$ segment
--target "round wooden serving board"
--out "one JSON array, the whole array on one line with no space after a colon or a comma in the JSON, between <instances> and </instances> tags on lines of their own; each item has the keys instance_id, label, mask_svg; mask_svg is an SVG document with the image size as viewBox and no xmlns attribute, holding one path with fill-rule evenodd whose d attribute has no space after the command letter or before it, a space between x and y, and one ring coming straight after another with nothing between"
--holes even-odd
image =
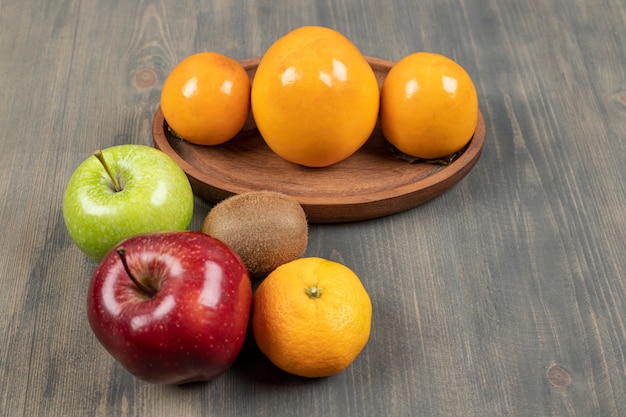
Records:
<instances>
[{"instance_id":1,"label":"round wooden serving board","mask_svg":"<svg viewBox=\"0 0 626 417\"><path fill-rule=\"evenodd\" d=\"M201 146L188 143L171 134L159 107L153 121L154 146L172 157L182 168L189 178L195 194L210 203L216 203L230 196L252 191L267 190L282 192L295 198L302 206L310 223L332 223L363 220L385 216L409 209L432 199L452 187L468 174L478 160L483 146L486 130L483 117L480 111L476 130L468 146L460 156L449 165L420 162L409 163L396 157L377 126L369 140L360 150L346 160L326 168L309 168L293 164L282 159L270 150L260 136L251 115L242 130L237 136L224 144L215 146ZM394 63L380 58L366 57L376 75L380 85ZM240 61L252 79L259 62L259 57Z\"/></svg>"}]
</instances>

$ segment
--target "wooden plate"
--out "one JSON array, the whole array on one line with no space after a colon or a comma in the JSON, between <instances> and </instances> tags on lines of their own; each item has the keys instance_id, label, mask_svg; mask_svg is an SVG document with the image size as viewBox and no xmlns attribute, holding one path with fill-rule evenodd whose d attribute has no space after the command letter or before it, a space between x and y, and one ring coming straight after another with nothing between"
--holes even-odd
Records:
<instances>
[{"instance_id":1,"label":"wooden plate","mask_svg":"<svg viewBox=\"0 0 626 417\"><path fill-rule=\"evenodd\" d=\"M483 117L480 111L476 130L468 146L460 156L449 165L444 165L422 162L409 163L396 157L389 147L378 125L366 144L348 159L326 168L307 168L287 162L272 152L262 140L251 116L242 130L236 137L222 145L212 146L201 146L188 143L172 135L159 107L155 115L153 123L153 138L155 147L163 151L174 159L186 173L197 196L211 203L216 203L232 195L259 190L273 190L292 196L302 205L310 223L331 223L364 220L389 215L412 208L430 200L451 188L467 175L477 162L483 147L486 129ZM380 85L394 62L377 58L366 57L376 75ZM261 58L251 58L241 62L252 79Z\"/></svg>"}]
</instances>

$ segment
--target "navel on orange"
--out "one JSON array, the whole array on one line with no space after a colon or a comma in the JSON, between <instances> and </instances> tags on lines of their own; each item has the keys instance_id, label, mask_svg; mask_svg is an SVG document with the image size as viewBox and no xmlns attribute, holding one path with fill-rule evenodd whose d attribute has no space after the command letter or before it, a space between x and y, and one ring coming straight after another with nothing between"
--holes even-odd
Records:
<instances>
[{"instance_id":1,"label":"navel on orange","mask_svg":"<svg viewBox=\"0 0 626 417\"><path fill-rule=\"evenodd\" d=\"M435 53L417 52L403 58L394 65L383 82L381 93L380 124L384 136L394 146L403 153L418 158L429 159L445 157L462 149L470 140L476 128L478 117L478 99L474 84L466 71L458 64L449 58Z\"/></svg>"},{"instance_id":2,"label":"navel on orange","mask_svg":"<svg viewBox=\"0 0 626 417\"><path fill-rule=\"evenodd\" d=\"M311 378L328 376L341 372L355 360L369 340L372 311L371 301L359 278L347 267L339 263L315 257L308 257L292 261L277 268L262 281L254 295L252 321L253 334L258 347L276 366L289 373Z\"/></svg>"},{"instance_id":3,"label":"navel on orange","mask_svg":"<svg viewBox=\"0 0 626 417\"><path fill-rule=\"evenodd\" d=\"M241 130L249 115L251 82L247 73L240 63L224 55L213 52L201 52L190 56L181 61L171 72L165 81L162 91L160 104L163 115L170 128L176 135L189 142L201 145L215 145L223 143L231 139Z\"/></svg>"},{"instance_id":4,"label":"navel on orange","mask_svg":"<svg viewBox=\"0 0 626 417\"><path fill-rule=\"evenodd\" d=\"M271 149L282 158L294 163L311 167L323 167L342 161L357 151L369 138L377 121L380 97L378 84L373 70L355 45L340 33L332 29L318 26L305 26L288 33L271 45L262 58L252 82L251 103L254 119L261 135Z\"/></svg>"}]
</instances>

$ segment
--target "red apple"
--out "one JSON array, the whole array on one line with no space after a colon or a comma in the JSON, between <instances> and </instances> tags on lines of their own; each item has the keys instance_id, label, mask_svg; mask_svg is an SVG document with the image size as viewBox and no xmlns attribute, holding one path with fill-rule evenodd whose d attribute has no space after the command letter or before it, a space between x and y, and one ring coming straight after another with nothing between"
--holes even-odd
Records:
<instances>
[{"instance_id":1,"label":"red apple","mask_svg":"<svg viewBox=\"0 0 626 417\"><path fill-rule=\"evenodd\" d=\"M180 384L197 381L209 381L219 376L231 367L243 344L250 314L252 294L251 283L246 268L237 254L226 244L203 233L186 231L145 233L126 239L111 250L97 266L88 289L87 311L89 323L95 335L110 354L135 376L148 382L166 384Z\"/></svg>"}]
</instances>

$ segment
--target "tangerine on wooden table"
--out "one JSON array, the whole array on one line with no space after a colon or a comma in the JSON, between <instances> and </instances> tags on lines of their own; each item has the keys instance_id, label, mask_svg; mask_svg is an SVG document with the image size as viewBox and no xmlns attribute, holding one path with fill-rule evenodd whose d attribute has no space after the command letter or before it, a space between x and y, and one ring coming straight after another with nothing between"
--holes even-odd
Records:
<instances>
[{"instance_id":1,"label":"tangerine on wooden table","mask_svg":"<svg viewBox=\"0 0 626 417\"><path fill-rule=\"evenodd\" d=\"M417 52L403 58L392 67L383 82L381 91L380 123L383 134L388 141L400 151L413 157L428 159L442 158L461 150L470 140L476 128L478 117L478 101L476 89L468 73L456 62L442 55L428 52Z\"/></svg>"},{"instance_id":2,"label":"tangerine on wooden table","mask_svg":"<svg viewBox=\"0 0 626 417\"><path fill-rule=\"evenodd\" d=\"M378 84L374 72L357 47L342 34L332 29L318 26L304 26L291 31L272 44L261 59L252 82L251 101L252 113L260 134L272 151L288 161L310 167L322 167L331 165L349 157L365 143L371 134L377 121L380 97Z\"/></svg>"},{"instance_id":3,"label":"tangerine on wooden table","mask_svg":"<svg viewBox=\"0 0 626 417\"><path fill-rule=\"evenodd\" d=\"M357 275L347 267L339 263L316 257L308 257L295 260L278 267L263 280L255 293L253 303L252 327L254 338L260 350L279 368L289 373L310 378L329 376L341 372L353 362L367 343L370 333L372 310L371 300Z\"/></svg>"},{"instance_id":4,"label":"tangerine on wooden table","mask_svg":"<svg viewBox=\"0 0 626 417\"><path fill-rule=\"evenodd\" d=\"M169 74L163 86L160 103L163 115L169 127L175 135L191 143L202 145L215 145L223 143L234 137L241 129L249 116L251 83L249 75L239 62L216 52L200 52L185 58Z\"/></svg>"}]
</instances>

